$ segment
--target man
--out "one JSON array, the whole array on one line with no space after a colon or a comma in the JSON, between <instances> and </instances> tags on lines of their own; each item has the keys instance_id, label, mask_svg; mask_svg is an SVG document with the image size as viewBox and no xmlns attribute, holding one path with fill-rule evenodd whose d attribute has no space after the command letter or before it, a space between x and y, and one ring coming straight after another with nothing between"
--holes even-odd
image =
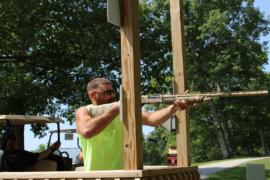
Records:
<instances>
[{"instance_id":1,"label":"man","mask_svg":"<svg viewBox=\"0 0 270 180\"><path fill-rule=\"evenodd\" d=\"M55 155L51 154L60 147L61 143L57 141L50 146L50 148L43 151L39 153L35 153L23 150L17 149L16 148L16 138L15 134L11 131L10 131L7 136L5 147L5 152L4 156L5 164L4 170L11 171L22 171L26 168L32 165L41 160L46 159L53 160L57 162L57 170L62 170L63 164L63 163L60 156Z\"/></svg>"},{"instance_id":2,"label":"man","mask_svg":"<svg viewBox=\"0 0 270 180\"><path fill-rule=\"evenodd\" d=\"M110 80L103 78L97 78L90 81L87 86L87 90L89 97L92 101L92 105L80 107L76 112L76 128L79 135L79 138L82 149L85 170L112 170L123 169L123 137L123 124L119 117L119 102L115 102L115 91ZM178 110L183 110L193 104L182 100L176 100L173 104L152 113L142 112L142 122L144 125L157 126L162 124Z\"/></svg>"}]
</instances>

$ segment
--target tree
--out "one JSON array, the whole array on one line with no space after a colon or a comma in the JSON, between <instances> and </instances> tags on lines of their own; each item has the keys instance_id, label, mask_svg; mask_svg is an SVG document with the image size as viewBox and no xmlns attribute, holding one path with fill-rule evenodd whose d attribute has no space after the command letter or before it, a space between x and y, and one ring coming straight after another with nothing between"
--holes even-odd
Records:
<instances>
[{"instance_id":1,"label":"tree","mask_svg":"<svg viewBox=\"0 0 270 180\"><path fill-rule=\"evenodd\" d=\"M17 97L22 96L32 101L30 92L35 92L40 99L34 101L36 104L44 104L35 111L41 112L45 106L56 102L73 104L79 102L83 103L81 99L85 99L85 95L79 95L81 90L85 90L85 83L89 79L99 75L105 75L114 78L120 64L119 57L119 37L117 28L106 23L106 3L102 1L78 1L74 2L60 1L29 1L26 3L19 0L15 1L7 1L1 2L1 36L2 40L0 45L1 73L4 77L13 77L13 82L21 83L16 87L14 83L6 85L6 89L14 91L10 93ZM34 107L29 107L30 109L25 109L23 113L30 111ZM10 83L12 81L8 79L3 79ZM15 75L18 75L17 80Z\"/></svg>"},{"instance_id":2,"label":"tree","mask_svg":"<svg viewBox=\"0 0 270 180\"><path fill-rule=\"evenodd\" d=\"M42 152L46 150L46 148L45 144L40 144L38 148L36 148L38 149L34 151L37 152L39 153Z\"/></svg>"},{"instance_id":3,"label":"tree","mask_svg":"<svg viewBox=\"0 0 270 180\"><path fill-rule=\"evenodd\" d=\"M215 1L208 3L205 1L184 1L185 21L185 42L187 54L188 79L190 90L196 92L248 90L264 89L265 85L257 79L264 79L263 69L262 67L267 61L266 43L261 44L259 41L260 35L265 35L269 33L269 23L258 10L253 5L253 1L247 1L239 0L237 1ZM170 51L166 51L170 46L170 36L168 30L169 20L168 1L143 1L142 10L143 14L147 14L142 17L143 26L142 29L142 49L147 49L142 53L143 69L147 69L143 75L151 78L151 82L156 82L152 88L152 83L144 84L148 88L148 92L161 93L165 77L171 75L171 55ZM240 117L235 114L235 117L229 116L236 108L231 108L234 101L223 99L218 101L214 101L191 113L191 122L195 125L205 123L203 128L192 127L193 141L193 146L196 145L203 152L196 152L196 159L203 160L210 158L204 155L209 153L203 149L203 144L213 148L213 156L209 159L220 157L219 150L225 158L238 153L234 140L235 136L230 130L232 126ZM245 109L241 109L243 103L238 108L236 112L248 113L249 108ZM245 106L263 107L264 103L256 104L249 103ZM204 134L204 136L195 135L197 131ZM215 138L209 142L208 137ZM153 70L156 74L152 77L151 76ZM199 117L197 111L203 113ZM160 50L156 54L155 48ZM217 146L216 141L218 141L219 147ZM148 51L149 47L154 47ZM198 145L194 141L200 142ZM255 83L256 87L251 85Z\"/></svg>"},{"instance_id":4,"label":"tree","mask_svg":"<svg viewBox=\"0 0 270 180\"><path fill-rule=\"evenodd\" d=\"M145 137L147 138L144 139L143 154L144 164L147 165L158 165L165 164L166 160L166 157L168 149L168 137L170 137L169 134L168 130L163 127L156 127L155 130Z\"/></svg>"},{"instance_id":5,"label":"tree","mask_svg":"<svg viewBox=\"0 0 270 180\"><path fill-rule=\"evenodd\" d=\"M259 41L260 35L269 31L268 23L263 17L259 10L254 8L253 1L218 1L210 4L203 1L187 1L185 11L190 13L187 17L187 37L186 42L191 43L187 45L188 51L187 55L190 62L189 74L194 75L189 77L192 84L193 90L206 91L222 91L241 90L252 89L248 85L258 77L263 76L262 65L267 62L266 53ZM230 112L225 110L229 101L221 100L210 104L212 122L215 127L218 141L224 157L232 156L235 152L232 146L232 135L230 131L230 119L224 116ZM195 21L199 23L192 23Z\"/></svg>"},{"instance_id":6,"label":"tree","mask_svg":"<svg viewBox=\"0 0 270 180\"><path fill-rule=\"evenodd\" d=\"M77 107L83 104L90 103L86 94L86 84L89 79L99 76L106 76L118 82L120 65L119 54L119 34L117 28L106 23L106 1L89 1L91 0L73 2L63 1L52 1L32 0L25 2L20 0L8 1L7 0L0 3L1 18L0 22L0 34L1 38L0 47L0 79L2 83L1 87L0 108L1 113L6 114L46 114L54 116L64 115L70 122L74 121L74 112ZM43 128L38 127L34 127L36 134ZM67 105L65 111L61 113L61 106Z\"/></svg>"}]
</instances>

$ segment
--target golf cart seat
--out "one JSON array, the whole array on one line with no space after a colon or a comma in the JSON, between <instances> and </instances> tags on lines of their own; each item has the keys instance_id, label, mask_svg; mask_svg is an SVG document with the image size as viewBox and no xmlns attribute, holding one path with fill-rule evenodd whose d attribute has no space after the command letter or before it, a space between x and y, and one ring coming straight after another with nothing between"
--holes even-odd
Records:
<instances>
[{"instance_id":1,"label":"golf cart seat","mask_svg":"<svg viewBox=\"0 0 270 180\"><path fill-rule=\"evenodd\" d=\"M41 160L36 163L35 164L28 167L23 170L25 171L57 171L57 162L52 160L47 160L46 158L45 160Z\"/></svg>"},{"instance_id":2,"label":"golf cart seat","mask_svg":"<svg viewBox=\"0 0 270 180\"><path fill-rule=\"evenodd\" d=\"M79 166L75 168L75 171L84 171L84 166Z\"/></svg>"}]
</instances>

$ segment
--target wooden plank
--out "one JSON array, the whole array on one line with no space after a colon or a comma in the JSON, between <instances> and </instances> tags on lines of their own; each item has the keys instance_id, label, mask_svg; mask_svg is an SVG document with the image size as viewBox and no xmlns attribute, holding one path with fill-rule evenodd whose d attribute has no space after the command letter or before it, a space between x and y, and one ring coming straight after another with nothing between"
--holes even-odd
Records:
<instances>
[{"instance_id":1,"label":"wooden plank","mask_svg":"<svg viewBox=\"0 0 270 180\"><path fill-rule=\"evenodd\" d=\"M185 173L183 173L182 176L183 180L189 180L188 177L189 176Z\"/></svg>"},{"instance_id":2,"label":"wooden plank","mask_svg":"<svg viewBox=\"0 0 270 180\"><path fill-rule=\"evenodd\" d=\"M134 177L132 178L142 177L142 171L140 170L132 170L128 171L122 170L115 170L111 171L90 171L92 172L79 171L73 172L75 171L67 171L59 172L55 171L39 172L1 172L0 174L1 178L6 179L57 179L63 179L61 178L68 179L73 179L71 178L78 179L85 179L94 178L92 179L101 178L125 178Z\"/></svg>"},{"instance_id":3,"label":"wooden plank","mask_svg":"<svg viewBox=\"0 0 270 180\"><path fill-rule=\"evenodd\" d=\"M77 180L104 180L102 179L111 180L140 180L161 180L159 179L166 180L170 179L172 180L184 178L182 179L189 179L187 180L193 179L192 175L196 174L199 168L195 166L193 167L153 167L152 169L140 170L124 170L102 171L90 171L92 172L76 171L74 174L74 171L69 171L57 172L53 171L43 172L4 172L0 173L1 179L16 179L20 180L27 179L39 179L58 180L62 179ZM197 179L199 179L199 175L198 177Z\"/></svg>"},{"instance_id":4,"label":"wooden plank","mask_svg":"<svg viewBox=\"0 0 270 180\"><path fill-rule=\"evenodd\" d=\"M174 78L174 94L184 94L186 87L186 70L185 55L184 38L183 9L182 11L183 1L181 0L170 0L171 27L172 39L173 64ZM190 142L189 132L188 115L186 110L175 113L178 120L177 129L177 166L190 166L189 148L190 146L189 142Z\"/></svg>"},{"instance_id":5,"label":"wooden plank","mask_svg":"<svg viewBox=\"0 0 270 180\"><path fill-rule=\"evenodd\" d=\"M63 123L64 121L60 119L55 117L39 116L20 115L0 115L0 124L6 124L7 120L9 120L10 124L13 125L20 125L36 123L38 124L47 123L55 123L60 122L58 123Z\"/></svg>"},{"instance_id":6,"label":"wooden plank","mask_svg":"<svg viewBox=\"0 0 270 180\"><path fill-rule=\"evenodd\" d=\"M171 177L172 180L177 180L177 174L172 174Z\"/></svg>"},{"instance_id":7,"label":"wooden plank","mask_svg":"<svg viewBox=\"0 0 270 180\"><path fill-rule=\"evenodd\" d=\"M193 171L195 178L195 180L200 180L200 175L198 171L194 172Z\"/></svg>"},{"instance_id":8,"label":"wooden plank","mask_svg":"<svg viewBox=\"0 0 270 180\"><path fill-rule=\"evenodd\" d=\"M161 167L157 168L153 167L153 168L148 167L148 168L143 170L143 177L150 176L160 176L170 174L177 174L181 173L194 172L198 171L198 167L197 166L183 167L176 167L171 166L167 167Z\"/></svg>"},{"instance_id":9,"label":"wooden plank","mask_svg":"<svg viewBox=\"0 0 270 180\"><path fill-rule=\"evenodd\" d=\"M139 41L138 8L138 0L134 0L130 1L122 0L121 3L121 55L122 81L123 92L122 97L123 97L122 104L126 107L127 111L125 114L123 111L123 119L125 127L124 134L125 134L124 151L125 169L128 170L143 169L142 152L142 126L141 117L140 80L140 64L139 60L140 52Z\"/></svg>"}]
</instances>

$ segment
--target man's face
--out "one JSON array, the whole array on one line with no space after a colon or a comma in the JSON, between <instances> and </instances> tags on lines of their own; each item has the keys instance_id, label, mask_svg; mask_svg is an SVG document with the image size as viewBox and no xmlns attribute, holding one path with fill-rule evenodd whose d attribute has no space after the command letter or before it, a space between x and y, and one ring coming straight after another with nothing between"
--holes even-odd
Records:
<instances>
[{"instance_id":1,"label":"man's face","mask_svg":"<svg viewBox=\"0 0 270 180\"><path fill-rule=\"evenodd\" d=\"M7 139L6 148L8 150L10 150L15 149L16 143L16 139L9 139L8 141Z\"/></svg>"},{"instance_id":2,"label":"man's face","mask_svg":"<svg viewBox=\"0 0 270 180\"><path fill-rule=\"evenodd\" d=\"M93 97L92 100L95 100L96 104L98 105L102 104L111 103L115 101L115 92L112 86L112 84L99 84L97 89L96 89L92 92L94 93L92 97Z\"/></svg>"}]
</instances>

